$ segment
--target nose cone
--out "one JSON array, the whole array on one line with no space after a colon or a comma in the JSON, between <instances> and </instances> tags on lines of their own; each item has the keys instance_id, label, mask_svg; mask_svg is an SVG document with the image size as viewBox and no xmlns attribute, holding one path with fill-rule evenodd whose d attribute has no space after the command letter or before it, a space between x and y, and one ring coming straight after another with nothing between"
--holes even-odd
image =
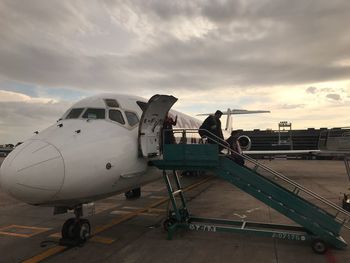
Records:
<instances>
[{"instance_id":1,"label":"nose cone","mask_svg":"<svg viewBox=\"0 0 350 263\"><path fill-rule=\"evenodd\" d=\"M15 198L28 203L35 204L40 204L49 202L60 190L63 183L65 171L63 158L58 150L52 145L46 142L38 140L31 140L24 143L11 152L2 164L0 171L0 183L1 187Z\"/></svg>"}]
</instances>

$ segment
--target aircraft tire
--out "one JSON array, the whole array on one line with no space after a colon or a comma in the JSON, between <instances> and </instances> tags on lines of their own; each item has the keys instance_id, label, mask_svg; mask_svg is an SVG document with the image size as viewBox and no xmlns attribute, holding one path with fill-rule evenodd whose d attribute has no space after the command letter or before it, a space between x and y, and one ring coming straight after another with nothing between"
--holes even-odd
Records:
<instances>
[{"instance_id":1,"label":"aircraft tire","mask_svg":"<svg viewBox=\"0 0 350 263\"><path fill-rule=\"evenodd\" d=\"M89 221L86 219L80 219L78 223L79 227L78 225L79 232L78 236L75 238L79 238L80 243L81 242L85 242L91 235L91 227Z\"/></svg>"},{"instance_id":2,"label":"aircraft tire","mask_svg":"<svg viewBox=\"0 0 350 263\"><path fill-rule=\"evenodd\" d=\"M63 239L72 240L74 239L76 230L75 229L76 224L76 220L75 218L71 218L64 222L61 232L62 236Z\"/></svg>"},{"instance_id":3,"label":"aircraft tire","mask_svg":"<svg viewBox=\"0 0 350 263\"><path fill-rule=\"evenodd\" d=\"M140 187L138 188L132 189L133 194L134 198L140 198L141 194L141 188Z\"/></svg>"},{"instance_id":4,"label":"aircraft tire","mask_svg":"<svg viewBox=\"0 0 350 263\"><path fill-rule=\"evenodd\" d=\"M86 219L81 219L77 221L77 219L75 218L69 218L64 224L61 231L62 235L62 239L65 240L74 241L78 243L83 243L87 241L91 234L91 227L89 221Z\"/></svg>"},{"instance_id":5,"label":"aircraft tire","mask_svg":"<svg viewBox=\"0 0 350 263\"><path fill-rule=\"evenodd\" d=\"M135 188L126 192L125 191L125 195L126 199L133 199L140 198L141 194L141 188L139 187L140 188Z\"/></svg>"}]
</instances>

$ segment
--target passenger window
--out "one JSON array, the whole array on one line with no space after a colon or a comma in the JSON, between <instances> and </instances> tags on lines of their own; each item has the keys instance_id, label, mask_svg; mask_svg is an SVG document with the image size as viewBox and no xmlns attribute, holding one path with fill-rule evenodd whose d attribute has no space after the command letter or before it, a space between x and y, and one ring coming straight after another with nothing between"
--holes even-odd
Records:
<instances>
[{"instance_id":1,"label":"passenger window","mask_svg":"<svg viewBox=\"0 0 350 263\"><path fill-rule=\"evenodd\" d=\"M105 109L98 109L94 108L90 108L88 109L87 109L83 115L83 118L90 119L105 119Z\"/></svg>"},{"instance_id":2,"label":"passenger window","mask_svg":"<svg viewBox=\"0 0 350 263\"><path fill-rule=\"evenodd\" d=\"M71 110L67 116L66 119L74 119L79 118L79 117L83 111L85 109L83 108L75 108Z\"/></svg>"},{"instance_id":3,"label":"passenger window","mask_svg":"<svg viewBox=\"0 0 350 263\"><path fill-rule=\"evenodd\" d=\"M109 110L109 116L110 120L120 123L124 125L125 123L125 121L120 111L118 110Z\"/></svg>"},{"instance_id":4,"label":"passenger window","mask_svg":"<svg viewBox=\"0 0 350 263\"><path fill-rule=\"evenodd\" d=\"M130 126L132 126L136 125L139 121L138 116L133 112L131 112L125 111L125 114L127 119Z\"/></svg>"}]
</instances>

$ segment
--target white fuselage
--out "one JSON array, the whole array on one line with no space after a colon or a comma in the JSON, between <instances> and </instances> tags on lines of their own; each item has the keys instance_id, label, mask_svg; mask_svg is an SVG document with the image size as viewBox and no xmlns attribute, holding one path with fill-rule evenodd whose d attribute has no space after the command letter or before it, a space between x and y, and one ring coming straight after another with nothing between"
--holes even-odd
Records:
<instances>
[{"instance_id":1,"label":"white fuselage","mask_svg":"<svg viewBox=\"0 0 350 263\"><path fill-rule=\"evenodd\" d=\"M73 207L78 204L86 203L134 188L158 178L160 174L156 169L147 165L147 158L140 157L138 141L138 124L129 122L126 112L131 112L140 119L143 112L136 101L147 102L143 99L134 96L103 94L82 100L71 107L60 121L44 130L23 143L12 151L2 164L0 172L0 180L2 188L16 198L30 204L40 205ZM179 115L179 123L187 128L194 127L190 123L198 125L198 121L181 113L173 112L173 115ZM87 109L105 109L105 118L100 119L83 117ZM110 119L109 110L119 111L123 116L124 124ZM66 119L71 109L83 109L79 117ZM104 99L114 99L119 103L118 107L108 107Z\"/></svg>"}]
</instances>

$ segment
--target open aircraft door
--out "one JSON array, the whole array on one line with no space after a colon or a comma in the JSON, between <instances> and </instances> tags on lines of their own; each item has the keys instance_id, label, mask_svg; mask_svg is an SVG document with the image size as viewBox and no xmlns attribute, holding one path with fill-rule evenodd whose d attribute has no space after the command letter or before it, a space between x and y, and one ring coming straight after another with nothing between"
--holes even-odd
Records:
<instances>
[{"instance_id":1,"label":"open aircraft door","mask_svg":"<svg viewBox=\"0 0 350 263\"><path fill-rule=\"evenodd\" d=\"M166 115L171 108L177 100L175 97L166 95L159 95L157 94L150 98L148 102L146 110L142 114L139 126L139 145L140 155L147 157L153 157L159 155L160 146L161 142L161 129Z\"/></svg>"}]
</instances>

